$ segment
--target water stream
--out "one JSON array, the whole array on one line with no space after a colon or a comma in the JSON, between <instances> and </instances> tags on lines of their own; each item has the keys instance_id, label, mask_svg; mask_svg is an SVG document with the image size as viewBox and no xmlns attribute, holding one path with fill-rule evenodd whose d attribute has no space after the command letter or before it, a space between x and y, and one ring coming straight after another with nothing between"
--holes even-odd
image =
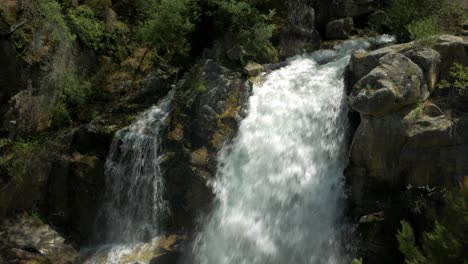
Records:
<instances>
[{"instance_id":1,"label":"water stream","mask_svg":"<svg viewBox=\"0 0 468 264\"><path fill-rule=\"evenodd\" d=\"M148 263L158 242L158 237L161 233L161 220L167 212L167 205L163 197L163 179L160 168L161 133L167 124L171 102L175 91L171 91L168 95L157 104L140 115L133 124L117 132L113 140L105 165L105 188L103 192L103 200L96 227L97 239L99 246L84 250L85 263L93 264Z\"/></svg>"},{"instance_id":2,"label":"water stream","mask_svg":"<svg viewBox=\"0 0 468 264\"><path fill-rule=\"evenodd\" d=\"M352 51L370 47L369 41L354 40L345 42L333 50L322 50L306 56L298 56L290 59L289 65L267 75L264 83L254 87L249 103L248 115L241 123L238 133L231 145L224 147L219 156L218 175L212 184L217 199L213 213L206 222L194 245L193 253L196 264L304 264L345 263L349 261L343 252L340 237L346 229L342 221L342 202L344 198L343 181L343 172L346 165L347 135L347 111L343 75Z\"/></svg>"},{"instance_id":3,"label":"water stream","mask_svg":"<svg viewBox=\"0 0 468 264\"><path fill-rule=\"evenodd\" d=\"M370 47L368 40L350 40L330 50L320 50L310 55L298 56L290 59L287 66L268 74L262 84L254 86L253 93L249 100L248 114L241 124L237 135L230 145L224 147L218 157L218 172L211 184L216 195L215 205L212 214L202 223L203 227L194 243L193 252L187 263L210 264L325 264L339 264L349 262L342 248L344 242L340 239L346 228L342 221L343 181L343 171L346 165L347 118L343 74L352 51ZM163 198L164 184L160 166L161 133L166 126L174 90L165 98L139 116L133 124L117 133L112 143L105 167L106 180L102 205L98 219L97 234L98 246L82 250L81 263L93 264L148 263L152 258L158 245L158 235L162 234L161 221L167 212L167 205ZM392 40L383 37L383 42Z\"/></svg>"}]
</instances>

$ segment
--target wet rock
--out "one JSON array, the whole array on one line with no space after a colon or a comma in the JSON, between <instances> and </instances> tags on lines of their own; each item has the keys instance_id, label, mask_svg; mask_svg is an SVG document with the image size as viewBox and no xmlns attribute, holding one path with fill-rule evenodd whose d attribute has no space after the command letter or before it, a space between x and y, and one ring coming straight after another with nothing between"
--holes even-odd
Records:
<instances>
[{"instance_id":1,"label":"wet rock","mask_svg":"<svg viewBox=\"0 0 468 264\"><path fill-rule=\"evenodd\" d=\"M247 102L251 88L248 82L240 74L221 66L213 60L206 60L200 62L192 68L178 88L173 102L171 119L165 142L165 157L161 165L166 184L166 198L169 202L172 214L171 227L176 229L183 228L193 229L194 220L207 209L212 197L211 189L207 186L207 181L215 176L217 163L217 154L221 147L234 136L243 112L243 105Z\"/></svg>"},{"instance_id":2,"label":"wet rock","mask_svg":"<svg viewBox=\"0 0 468 264\"><path fill-rule=\"evenodd\" d=\"M327 24L326 30L326 34L328 39L348 39L354 26L352 17L347 17L349 18L344 18L331 21Z\"/></svg>"},{"instance_id":3,"label":"wet rock","mask_svg":"<svg viewBox=\"0 0 468 264\"><path fill-rule=\"evenodd\" d=\"M66 264L73 263L77 256L76 250L62 237L48 225L44 224L39 221L27 216L23 216L16 219L6 220L1 223L0 228L0 251L9 263L49 263Z\"/></svg>"},{"instance_id":4,"label":"wet rock","mask_svg":"<svg viewBox=\"0 0 468 264\"><path fill-rule=\"evenodd\" d=\"M150 263L151 264L173 264L178 262L181 257L182 254L178 252L168 252L151 260Z\"/></svg>"},{"instance_id":5,"label":"wet rock","mask_svg":"<svg viewBox=\"0 0 468 264\"><path fill-rule=\"evenodd\" d=\"M260 74L265 71L266 71L265 67L257 63L251 62L244 67L245 74L246 73L248 76L253 77L254 77Z\"/></svg>"},{"instance_id":6,"label":"wet rock","mask_svg":"<svg viewBox=\"0 0 468 264\"><path fill-rule=\"evenodd\" d=\"M49 219L55 224L59 226L66 226L69 233L76 241L83 242L91 238L91 234L95 223L95 216L98 209L98 202L104 183L104 166L109 148L113 137L113 132L99 126L93 125L86 125L76 130L70 136L66 152L53 162L48 181L46 197L47 201L47 214Z\"/></svg>"}]
</instances>

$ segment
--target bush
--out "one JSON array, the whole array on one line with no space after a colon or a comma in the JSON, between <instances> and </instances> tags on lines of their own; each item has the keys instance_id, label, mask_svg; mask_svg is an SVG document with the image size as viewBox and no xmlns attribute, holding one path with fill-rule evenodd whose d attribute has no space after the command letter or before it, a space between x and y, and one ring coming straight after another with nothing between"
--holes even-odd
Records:
<instances>
[{"instance_id":1,"label":"bush","mask_svg":"<svg viewBox=\"0 0 468 264\"><path fill-rule=\"evenodd\" d=\"M94 12L89 6L82 5L74 9L69 10L68 15L70 21L74 28L77 32L79 37L87 47L96 51L101 48L105 31L105 27L103 22L98 20Z\"/></svg>"},{"instance_id":2,"label":"bush","mask_svg":"<svg viewBox=\"0 0 468 264\"><path fill-rule=\"evenodd\" d=\"M397 235L400 251L403 253L408 264L416 264L435 263L452 264L467 263L468 259L468 242L466 238L468 235L468 177L459 190L448 192L446 198L445 205L441 213L437 215L436 219L428 219L433 221L433 228L429 231L423 232L422 237L416 238L413 229L409 223L405 221L401 222L402 226Z\"/></svg>"},{"instance_id":3,"label":"bush","mask_svg":"<svg viewBox=\"0 0 468 264\"><path fill-rule=\"evenodd\" d=\"M195 23L199 16L197 3L193 0L161 0L150 5L147 11L147 18L140 28L139 33L140 38L145 42L149 43L151 47L155 48L158 54L166 60L171 60L175 54L182 55L187 55L190 49L190 45L188 41L189 34L193 32L195 28Z\"/></svg>"},{"instance_id":4,"label":"bush","mask_svg":"<svg viewBox=\"0 0 468 264\"><path fill-rule=\"evenodd\" d=\"M387 13L389 16L393 33L397 35L400 40L406 40L410 38L410 34L407 28L410 24L423 20L429 17L435 17L437 18L440 31L450 33L455 33L463 20L463 10L461 6L461 1L447 0L393 0L387 9Z\"/></svg>"},{"instance_id":5,"label":"bush","mask_svg":"<svg viewBox=\"0 0 468 264\"><path fill-rule=\"evenodd\" d=\"M212 0L212 4L218 9L213 14L217 25L221 31L225 31L225 29L236 38L235 42L243 46L251 57L258 61L267 61L265 62L277 61L278 55L270 40L274 31L275 27L271 20L275 14L273 10L268 14L263 14L246 2L233 0Z\"/></svg>"},{"instance_id":6,"label":"bush","mask_svg":"<svg viewBox=\"0 0 468 264\"><path fill-rule=\"evenodd\" d=\"M99 12L100 12L112 6L112 4L111 0L86 0L85 3L88 6L94 9Z\"/></svg>"},{"instance_id":7,"label":"bush","mask_svg":"<svg viewBox=\"0 0 468 264\"><path fill-rule=\"evenodd\" d=\"M440 30L438 18L434 16L410 23L407 27L408 31L412 40L416 40L421 46L428 47L433 47L436 43L435 35L438 35Z\"/></svg>"},{"instance_id":8,"label":"bush","mask_svg":"<svg viewBox=\"0 0 468 264\"><path fill-rule=\"evenodd\" d=\"M91 96L91 86L90 82L81 80L74 74L70 73L66 73L63 77L63 100L67 108L71 109L78 108L84 105Z\"/></svg>"},{"instance_id":9,"label":"bush","mask_svg":"<svg viewBox=\"0 0 468 264\"><path fill-rule=\"evenodd\" d=\"M65 106L66 105L60 104L56 106L53 112L52 123L52 127L55 129L59 129L67 127L71 125L72 121L72 120L68 111Z\"/></svg>"},{"instance_id":10,"label":"bush","mask_svg":"<svg viewBox=\"0 0 468 264\"><path fill-rule=\"evenodd\" d=\"M64 16L62 13L62 7L59 3L54 0L40 0L42 1L37 1L42 15L46 17L47 21L52 24L53 28L51 35L53 41L58 42L64 40L68 42L75 40L76 36L72 34L67 24Z\"/></svg>"},{"instance_id":11,"label":"bush","mask_svg":"<svg viewBox=\"0 0 468 264\"><path fill-rule=\"evenodd\" d=\"M450 79L451 80L442 80L438 85L439 88L443 89L450 88L454 88L459 96L467 96L468 94L468 67L455 63L450 69L449 75Z\"/></svg>"}]
</instances>

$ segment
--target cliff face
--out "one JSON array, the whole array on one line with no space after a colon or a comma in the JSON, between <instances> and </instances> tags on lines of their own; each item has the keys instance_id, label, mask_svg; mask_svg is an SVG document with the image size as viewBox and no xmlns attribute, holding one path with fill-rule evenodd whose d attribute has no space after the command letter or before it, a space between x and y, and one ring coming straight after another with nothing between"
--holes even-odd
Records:
<instances>
[{"instance_id":1,"label":"cliff face","mask_svg":"<svg viewBox=\"0 0 468 264\"><path fill-rule=\"evenodd\" d=\"M359 224L358 232L360 236L362 256L369 262L391 263L398 255L395 235L401 219L410 214L408 197L404 196L408 186L426 186L443 188L459 181L468 173L468 165L466 161L468 132L467 128L468 116L466 109L458 107L453 98L453 94L442 93L435 85L438 81L448 78L448 66L457 63L468 66L468 43L460 38L448 36L439 36L434 49L418 48L415 43L396 45L366 53L356 53L352 56L349 68L348 86L352 88L348 98L351 108L360 114L360 124L355 133L350 152L350 163L346 171L346 176L351 194L352 214L357 218L375 213L385 215L381 222L363 223Z\"/></svg>"},{"instance_id":2,"label":"cliff face","mask_svg":"<svg viewBox=\"0 0 468 264\"><path fill-rule=\"evenodd\" d=\"M218 152L235 134L251 90L246 74L242 72L244 49L224 36L199 49L188 62L178 68L164 63L155 65L150 61L153 54L134 40L135 31L128 13L135 12L129 1L116 1L99 11L106 28L113 34L106 46L98 51L86 46L83 40L72 41L60 22L63 10L59 8L59 18L44 13L30 1L3 0L0 4L0 219L6 219L0 226L0 259L28 261L39 263L67 263L76 256L76 249L90 243L104 183L104 168L110 144L116 131L130 124L138 113L155 103L172 89L176 89L169 123L164 135L162 167L166 191L164 195L169 204L170 217L164 228L170 233L190 234L195 230L198 218L204 216L212 200L211 190L207 184L216 174ZM358 256L364 256L366 263L392 263L401 257L396 250L395 231L402 217L409 214L405 192L407 186L446 186L468 174L468 112L463 101L453 101L452 94L438 90L435 85L442 79L447 79L453 62L468 66L468 44L463 39L442 35L433 49L420 49L413 43L396 45L369 52L353 53L348 70L349 105L358 116L346 174L352 204L350 213L356 223L364 216L377 216L378 221L359 223L358 230L360 242ZM287 11L278 18L281 23L274 36L274 43L283 58L320 48L322 39L345 39L372 14L382 0L297 0L277 5ZM35 241L42 236L55 241L51 249ZM67 248L63 257L57 257L57 248ZM167 255L171 262L180 255L173 252ZM76 7L84 1L70 1L70 5ZM269 65L272 69L285 64ZM117 42L115 38L132 41ZM69 244L63 237L75 242Z\"/></svg>"}]
</instances>

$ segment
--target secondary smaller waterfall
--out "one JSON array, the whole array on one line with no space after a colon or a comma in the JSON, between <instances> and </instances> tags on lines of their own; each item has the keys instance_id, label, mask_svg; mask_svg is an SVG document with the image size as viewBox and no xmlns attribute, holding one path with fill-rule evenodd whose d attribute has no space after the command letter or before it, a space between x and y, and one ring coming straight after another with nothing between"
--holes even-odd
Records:
<instances>
[{"instance_id":1,"label":"secondary smaller waterfall","mask_svg":"<svg viewBox=\"0 0 468 264\"><path fill-rule=\"evenodd\" d=\"M170 91L167 96L155 105L140 115L134 123L115 134L105 166L105 186L101 208L97 217L96 234L97 246L82 250L80 263L91 264L105 264L148 263L154 255L159 241L158 235L161 235L161 223L167 212L167 205L163 198L163 180L160 167L161 149L161 135L168 122L170 107L175 91Z\"/></svg>"},{"instance_id":2,"label":"secondary smaller waterfall","mask_svg":"<svg viewBox=\"0 0 468 264\"><path fill-rule=\"evenodd\" d=\"M101 225L104 241L112 243L145 242L157 236L160 220L167 207L162 197L163 182L159 164L161 139L160 134L165 125L168 118L170 105L174 92L172 91L165 98L145 112L130 126L120 131L115 135L105 166L105 172L106 178L104 200L101 215L105 224Z\"/></svg>"}]
</instances>

